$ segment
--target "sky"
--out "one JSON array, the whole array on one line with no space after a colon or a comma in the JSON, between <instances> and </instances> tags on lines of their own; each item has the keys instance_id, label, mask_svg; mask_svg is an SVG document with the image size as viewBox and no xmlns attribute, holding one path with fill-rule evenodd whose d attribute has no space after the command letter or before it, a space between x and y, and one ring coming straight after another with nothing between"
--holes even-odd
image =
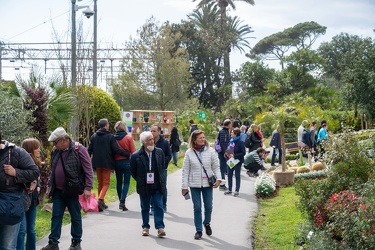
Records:
<instances>
[{"instance_id":1,"label":"sky","mask_svg":"<svg viewBox=\"0 0 375 250\"><path fill-rule=\"evenodd\" d=\"M254 46L261 39L274 33L278 32L302 22L313 21L327 27L327 33L316 41L316 48L321 42L330 41L332 37L343 32L358 36L375 38L375 20L374 16L375 10L375 0L255 0L254 6L236 0L236 10L230 10L228 14L239 16L243 23L249 25L253 31L249 40L250 46ZM65 42L70 42L71 10L71 0L0 0L0 42L9 43L46 43L55 41L52 32L53 28L61 37L65 37ZM182 19L186 20L188 15L193 11L199 1L184 0L97 0L98 12L98 48L105 48L111 45L118 48L123 48L124 42L128 40L130 36L136 37L136 31L152 16L161 23L168 21L174 23L179 23ZM2 79L13 80L16 74L27 75L29 71L27 62L18 61L10 62L3 60ZM93 18L88 19L82 15L82 10L77 10L77 25L82 22L82 27L85 33L92 34ZM231 64L232 70L237 69L249 59L237 51L232 51L231 56ZM84 0L76 3L81 6L88 5L93 9L93 0ZM269 66L273 68L279 68L278 62L270 62ZM24 69L19 67L23 65Z\"/></svg>"}]
</instances>

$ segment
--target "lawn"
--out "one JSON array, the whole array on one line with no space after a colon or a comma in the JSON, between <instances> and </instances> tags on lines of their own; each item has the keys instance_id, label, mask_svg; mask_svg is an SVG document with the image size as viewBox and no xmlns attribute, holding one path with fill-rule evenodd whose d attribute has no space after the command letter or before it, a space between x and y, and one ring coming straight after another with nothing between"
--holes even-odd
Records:
<instances>
[{"instance_id":1,"label":"lawn","mask_svg":"<svg viewBox=\"0 0 375 250\"><path fill-rule=\"evenodd\" d=\"M292 187L282 188L279 191L279 196L271 199L259 200L259 207L260 207L258 216L254 225L255 229L255 250L259 249L286 249L290 250L295 249L299 249L299 246L293 244L294 236L298 229L298 224L303 222L301 214L297 209L296 204L298 198L295 193L295 189Z\"/></svg>"}]
</instances>

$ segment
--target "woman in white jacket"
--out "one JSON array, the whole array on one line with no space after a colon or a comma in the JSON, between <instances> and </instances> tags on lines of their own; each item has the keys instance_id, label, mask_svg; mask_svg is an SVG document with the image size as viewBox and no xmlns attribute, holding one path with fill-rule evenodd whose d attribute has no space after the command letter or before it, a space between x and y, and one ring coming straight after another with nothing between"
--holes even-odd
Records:
<instances>
[{"instance_id":1,"label":"woman in white jacket","mask_svg":"<svg viewBox=\"0 0 375 250\"><path fill-rule=\"evenodd\" d=\"M189 144L189 148L186 152L182 169L182 194L183 196L187 195L190 189L194 210L194 220L196 231L194 238L199 240L202 236L203 223L207 235L212 235L212 230L210 224L213 205L213 188L217 188L221 184L220 170L217 153L213 149L209 147L209 144L205 137L204 132L200 130L195 130L190 136L188 144ZM213 187L210 186L207 178L213 175L213 174L218 178ZM204 211L204 219L202 223L202 199L203 197ZM206 171L206 173L204 172L203 167Z\"/></svg>"}]
</instances>

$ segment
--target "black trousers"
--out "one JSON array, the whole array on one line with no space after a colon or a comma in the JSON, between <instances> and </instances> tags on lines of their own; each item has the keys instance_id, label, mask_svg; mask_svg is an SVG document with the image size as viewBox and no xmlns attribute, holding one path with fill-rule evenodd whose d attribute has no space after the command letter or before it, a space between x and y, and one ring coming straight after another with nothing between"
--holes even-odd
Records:
<instances>
[{"instance_id":1,"label":"black trousers","mask_svg":"<svg viewBox=\"0 0 375 250\"><path fill-rule=\"evenodd\" d=\"M245 166L244 165L245 169L246 169L250 172L255 174L256 173L262 168L262 165L261 165L257 163L250 163L249 165Z\"/></svg>"}]
</instances>

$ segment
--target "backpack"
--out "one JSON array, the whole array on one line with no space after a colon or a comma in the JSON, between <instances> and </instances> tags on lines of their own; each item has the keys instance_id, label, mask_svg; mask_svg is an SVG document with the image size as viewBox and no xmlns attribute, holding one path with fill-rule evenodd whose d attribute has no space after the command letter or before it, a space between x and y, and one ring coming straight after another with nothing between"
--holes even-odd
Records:
<instances>
[{"instance_id":1,"label":"backpack","mask_svg":"<svg viewBox=\"0 0 375 250\"><path fill-rule=\"evenodd\" d=\"M174 140L174 146L179 147L180 147L181 143L180 139L179 138L176 138L175 142Z\"/></svg>"},{"instance_id":2,"label":"backpack","mask_svg":"<svg viewBox=\"0 0 375 250\"><path fill-rule=\"evenodd\" d=\"M249 133L244 143L245 147L250 148L252 145L252 140L251 139L252 135L250 134L249 136Z\"/></svg>"}]
</instances>

